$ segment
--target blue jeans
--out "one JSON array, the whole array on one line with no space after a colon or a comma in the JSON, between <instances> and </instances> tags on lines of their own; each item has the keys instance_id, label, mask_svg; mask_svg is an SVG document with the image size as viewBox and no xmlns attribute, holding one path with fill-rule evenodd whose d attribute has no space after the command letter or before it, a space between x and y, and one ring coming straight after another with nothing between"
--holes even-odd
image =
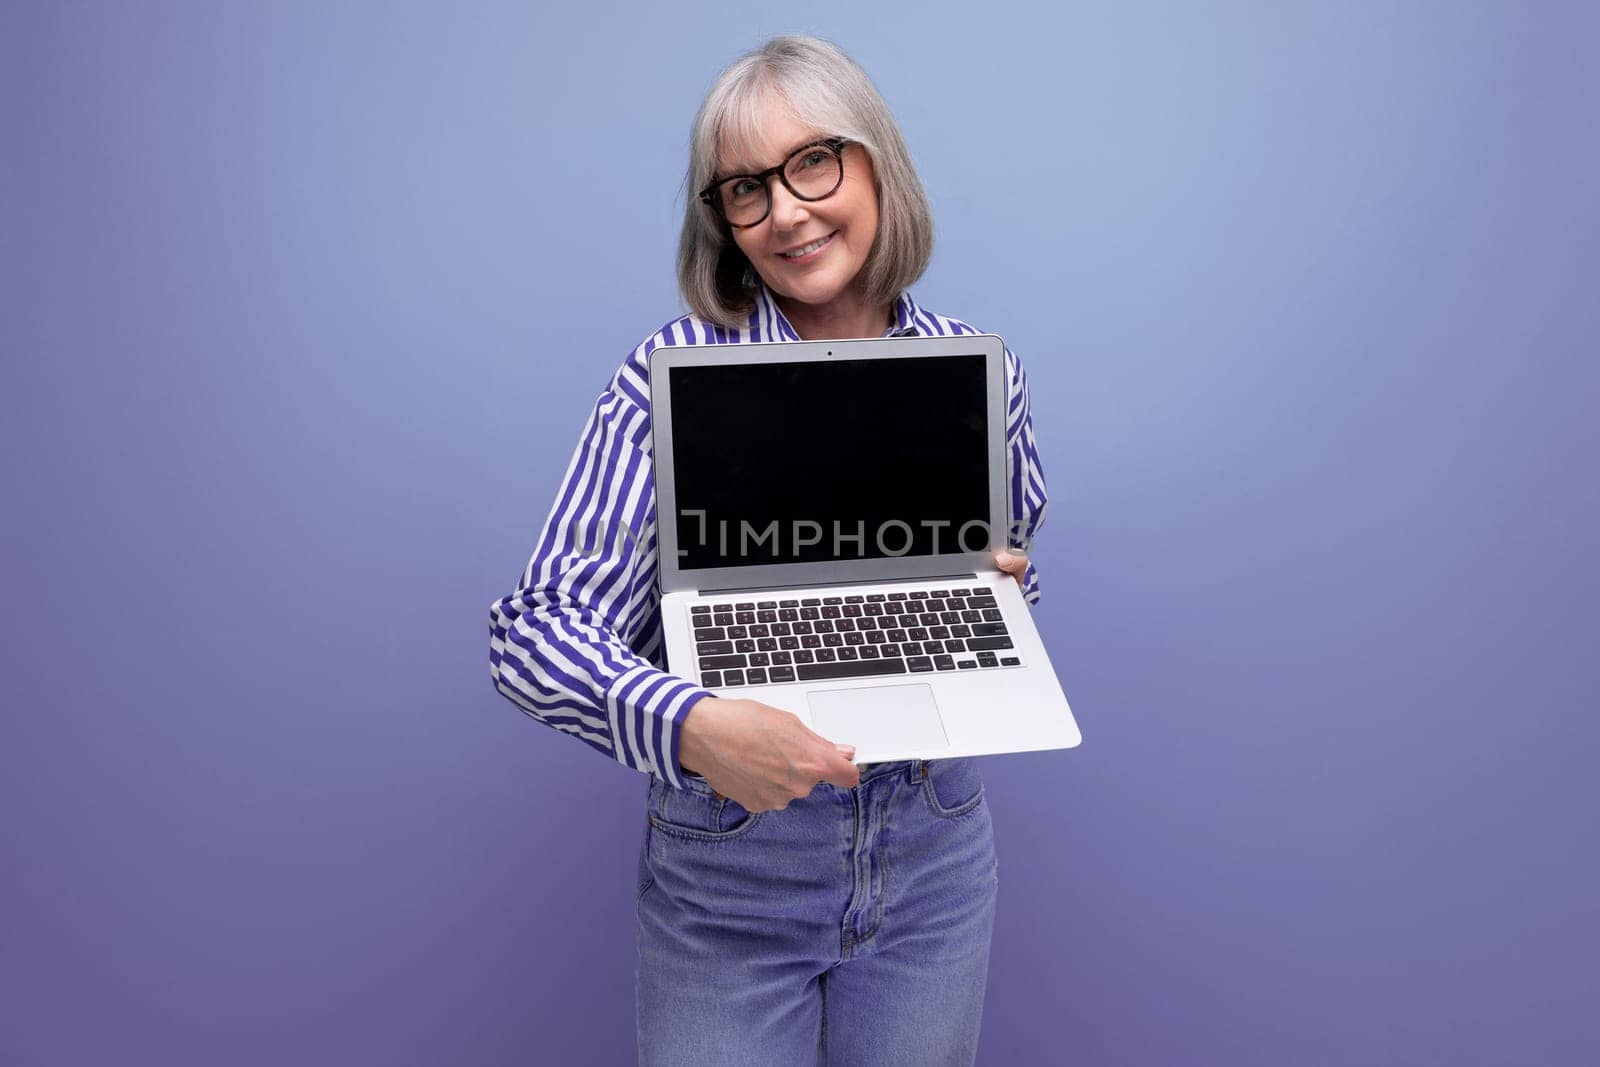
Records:
<instances>
[{"instance_id":1,"label":"blue jeans","mask_svg":"<svg viewBox=\"0 0 1600 1067\"><path fill-rule=\"evenodd\" d=\"M732 799L716 797L703 779L691 778L685 791L652 777L647 828L639 865L636 1006L640 1064L701 1067L767 1065L971 1065L975 1060L998 887L993 829L977 761L969 757L869 764L854 790L821 783L783 810L751 814Z\"/></svg>"}]
</instances>

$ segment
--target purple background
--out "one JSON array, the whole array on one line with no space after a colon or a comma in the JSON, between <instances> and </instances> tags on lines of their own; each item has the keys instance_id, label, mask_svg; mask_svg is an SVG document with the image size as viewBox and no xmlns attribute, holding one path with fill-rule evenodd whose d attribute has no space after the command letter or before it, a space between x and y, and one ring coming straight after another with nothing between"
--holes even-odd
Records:
<instances>
[{"instance_id":1,"label":"purple background","mask_svg":"<svg viewBox=\"0 0 1600 1067\"><path fill-rule=\"evenodd\" d=\"M1080 750L985 759L1003 870L982 1063L1474 1064L1594 1062L1600 1048L1595 564L1597 343L1596 8L1588 4L1042 5L934 8L809 4L810 21L781 21L744 3L561 14L530 5L10 3L0 13L0 220L6 569L0 1061L9 1064L474 1064L632 1062L633 886L646 779L525 718L488 685L487 605L515 585L594 396L633 344L677 311L671 271L688 121L718 68L767 34L795 28L834 36L872 73L902 122L937 211L941 243L918 300L1003 334L1027 364L1052 505L1039 546L1043 629L1087 739Z\"/></svg>"}]
</instances>

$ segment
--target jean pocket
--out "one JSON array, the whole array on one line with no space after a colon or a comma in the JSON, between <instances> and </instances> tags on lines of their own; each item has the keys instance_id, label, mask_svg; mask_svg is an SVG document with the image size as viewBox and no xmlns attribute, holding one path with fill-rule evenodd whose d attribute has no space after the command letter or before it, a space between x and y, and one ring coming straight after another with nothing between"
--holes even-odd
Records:
<instances>
[{"instance_id":1,"label":"jean pocket","mask_svg":"<svg viewBox=\"0 0 1600 1067\"><path fill-rule=\"evenodd\" d=\"M923 761L922 784L925 798L931 811L942 818L955 818L975 810L984 801L984 787L976 758L962 758L949 758Z\"/></svg>"},{"instance_id":2,"label":"jean pocket","mask_svg":"<svg viewBox=\"0 0 1600 1067\"><path fill-rule=\"evenodd\" d=\"M649 823L657 831L678 838L702 841L721 841L740 837L757 825L764 813L751 813L731 798L715 796L703 779L689 778L689 789L681 790L663 782L653 788Z\"/></svg>"}]
</instances>

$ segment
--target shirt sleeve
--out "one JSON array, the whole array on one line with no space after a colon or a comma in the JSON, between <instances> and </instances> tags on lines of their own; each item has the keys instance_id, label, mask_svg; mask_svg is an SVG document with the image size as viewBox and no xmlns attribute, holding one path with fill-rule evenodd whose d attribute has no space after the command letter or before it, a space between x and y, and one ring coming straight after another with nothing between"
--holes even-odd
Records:
<instances>
[{"instance_id":1,"label":"shirt sleeve","mask_svg":"<svg viewBox=\"0 0 1600 1067\"><path fill-rule=\"evenodd\" d=\"M1009 493L1009 545L1030 557L1022 585L1023 598L1031 605L1037 605L1041 596L1037 569L1032 559L1032 543L1044 523L1048 502L1045 479L1032 424L1028 384L1022 364L1007 347L1006 356L1011 375L1007 430Z\"/></svg>"},{"instance_id":2,"label":"shirt sleeve","mask_svg":"<svg viewBox=\"0 0 1600 1067\"><path fill-rule=\"evenodd\" d=\"M712 694L635 652L636 640L661 654L653 460L647 449L649 415L614 387L601 394L587 422L518 589L490 607L490 669L496 689L534 719L577 738L631 768L658 776L678 788L686 788L678 756L682 721L695 702Z\"/></svg>"}]
</instances>

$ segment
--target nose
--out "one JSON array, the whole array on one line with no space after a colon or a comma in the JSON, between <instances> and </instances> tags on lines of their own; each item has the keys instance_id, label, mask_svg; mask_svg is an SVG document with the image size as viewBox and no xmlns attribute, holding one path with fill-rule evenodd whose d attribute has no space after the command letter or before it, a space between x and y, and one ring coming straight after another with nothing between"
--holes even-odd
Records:
<instances>
[{"instance_id":1,"label":"nose","mask_svg":"<svg viewBox=\"0 0 1600 1067\"><path fill-rule=\"evenodd\" d=\"M771 199L770 215L774 229L780 231L792 231L809 219L809 212L807 203L794 196L781 180L774 176L769 183L769 195Z\"/></svg>"}]
</instances>

